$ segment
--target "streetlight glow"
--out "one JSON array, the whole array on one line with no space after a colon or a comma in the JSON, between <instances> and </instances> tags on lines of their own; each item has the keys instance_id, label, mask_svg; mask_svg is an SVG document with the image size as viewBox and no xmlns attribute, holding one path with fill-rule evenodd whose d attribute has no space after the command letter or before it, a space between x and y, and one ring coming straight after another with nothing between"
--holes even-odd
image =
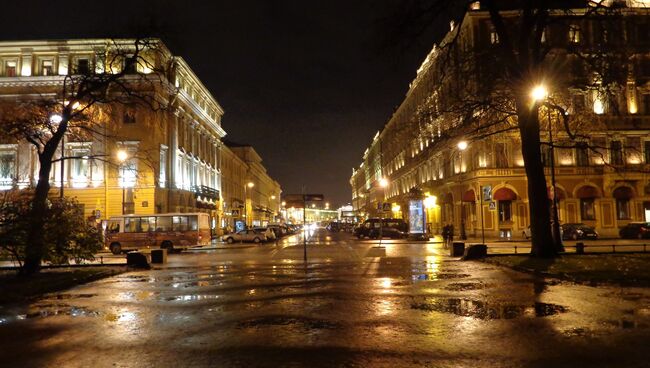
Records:
<instances>
[{"instance_id":1,"label":"streetlight glow","mask_svg":"<svg viewBox=\"0 0 650 368\"><path fill-rule=\"evenodd\" d=\"M538 85L532 89L531 94L532 99L536 102L542 101L542 100L546 99L548 95L548 91L544 85Z\"/></svg>"},{"instance_id":2,"label":"streetlight glow","mask_svg":"<svg viewBox=\"0 0 650 368\"><path fill-rule=\"evenodd\" d=\"M379 186L383 188L386 188L388 185L388 180L385 178L381 178L379 181Z\"/></svg>"},{"instance_id":3,"label":"streetlight glow","mask_svg":"<svg viewBox=\"0 0 650 368\"><path fill-rule=\"evenodd\" d=\"M467 149L468 147L468 142L463 140L459 142L458 142L457 146L459 150L463 151Z\"/></svg>"},{"instance_id":4,"label":"streetlight glow","mask_svg":"<svg viewBox=\"0 0 650 368\"><path fill-rule=\"evenodd\" d=\"M62 117L60 114L52 114L49 119L51 123L56 124L57 124L61 123L63 118Z\"/></svg>"},{"instance_id":5,"label":"streetlight glow","mask_svg":"<svg viewBox=\"0 0 650 368\"><path fill-rule=\"evenodd\" d=\"M126 151L124 150L120 150L118 151L117 152L117 157L118 161L123 162L128 158L128 155Z\"/></svg>"},{"instance_id":6,"label":"streetlight glow","mask_svg":"<svg viewBox=\"0 0 650 368\"><path fill-rule=\"evenodd\" d=\"M255 184L252 182L248 182L247 184L248 188L253 188Z\"/></svg>"}]
</instances>

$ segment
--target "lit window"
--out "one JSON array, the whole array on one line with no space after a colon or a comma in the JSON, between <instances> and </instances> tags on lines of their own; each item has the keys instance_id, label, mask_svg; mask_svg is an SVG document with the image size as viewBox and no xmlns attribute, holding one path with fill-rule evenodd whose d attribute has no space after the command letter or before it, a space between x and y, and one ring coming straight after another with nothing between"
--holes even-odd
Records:
<instances>
[{"instance_id":1,"label":"lit window","mask_svg":"<svg viewBox=\"0 0 650 368\"><path fill-rule=\"evenodd\" d=\"M159 185L162 189L166 187L166 183L167 177L166 172L167 154L168 150L166 146L161 145L160 152L159 173Z\"/></svg>"},{"instance_id":2,"label":"lit window","mask_svg":"<svg viewBox=\"0 0 650 368\"><path fill-rule=\"evenodd\" d=\"M615 165L623 165L623 145L621 141L611 141L610 146L610 164Z\"/></svg>"},{"instance_id":3,"label":"lit window","mask_svg":"<svg viewBox=\"0 0 650 368\"><path fill-rule=\"evenodd\" d=\"M43 60L41 63L41 72L43 76L49 76L54 74L53 71L53 61L51 60Z\"/></svg>"},{"instance_id":4,"label":"lit window","mask_svg":"<svg viewBox=\"0 0 650 368\"><path fill-rule=\"evenodd\" d=\"M90 152L90 148L74 148L71 152L73 158L75 159L70 160L70 174L72 186L76 188L83 188L88 186L90 175L89 160Z\"/></svg>"},{"instance_id":5,"label":"lit window","mask_svg":"<svg viewBox=\"0 0 650 368\"><path fill-rule=\"evenodd\" d=\"M499 43L499 37L497 32L495 31L497 30L492 29L490 32L490 43L494 45Z\"/></svg>"},{"instance_id":6,"label":"lit window","mask_svg":"<svg viewBox=\"0 0 650 368\"><path fill-rule=\"evenodd\" d=\"M568 38L570 43L572 43L576 44L581 42L581 31L579 26L574 24L569 26Z\"/></svg>"},{"instance_id":7,"label":"lit window","mask_svg":"<svg viewBox=\"0 0 650 368\"><path fill-rule=\"evenodd\" d=\"M15 77L17 72L17 62L15 61L9 61L5 62L5 76L10 77Z\"/></svg>"},{"instance_id":8,"label":"lit window","mask_svg":"<svg viewBox=\"0 0 650 368\"><path fill-rule=\"evenodd\" d=\"M12 189L13 185L16 175L16 154L15 150L6 151L0 151L0 190Z\"/></svg>"}]
</instances>

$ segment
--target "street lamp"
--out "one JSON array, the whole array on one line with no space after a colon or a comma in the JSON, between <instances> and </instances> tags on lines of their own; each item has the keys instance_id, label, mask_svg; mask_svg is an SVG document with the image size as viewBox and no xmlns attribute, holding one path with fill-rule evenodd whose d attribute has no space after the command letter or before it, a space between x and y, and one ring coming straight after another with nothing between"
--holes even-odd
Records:
<instances>
[{"instance_id":1,"label":"street lamp","mask_svg":"<svg viewBox=\"0 0 650 368\"><path fill-rule=\"evenodd\" d=\"M247 211L247 190L253 188L255 184L252 182L247 182L245 186L245 192L244 201L245 201L244 205L244 209L245 223L248 228L249 224L249 222L248 218L249 218ZM252 202L251 204L251 214L252 212ZM251 202L252 200L252 194L251 196Z\"/></svg>"},{"instance_id":2,"label":"street lamp","mask_svg":"<svg viewBox=\"0 0 650 368\"><path fill-rule=\"evenodd\" d=\"M552 192L552 234L556 244L561 248L563 248L559 222L558 205L556 190L555 163L554 155L553 132L551 117L551 111L550 107L547 107L547 115L549 135L550 159L551 184ZM531 92L531 96L536 104L548 98L548 91L546 87L542 85L537 85Z\"/></svg>"},{"instance_id":3,"label":"street lamp","mask_svg":"<svg viewBox=\"0 0 650 368\"><path fill-rule=\"evenodd\" d=\"M116 155L122 169L122 176L121 180L122 192L122 215L126 214L125 213L125 189L126 185L125 178L125 170L124 172L125 167L124 163L128 158L128 153L124 150L118 150Z\"/></svg>"}]
</instances>

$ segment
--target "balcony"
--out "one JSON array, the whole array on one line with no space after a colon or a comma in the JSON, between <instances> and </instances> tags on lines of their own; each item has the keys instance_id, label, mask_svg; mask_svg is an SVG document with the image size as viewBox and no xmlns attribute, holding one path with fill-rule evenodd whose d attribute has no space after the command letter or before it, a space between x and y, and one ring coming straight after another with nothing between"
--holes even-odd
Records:
<instances>
[{"instance_id":1,"label":"balcony","mask_svg":"<svg viewBox=\"0 0 650 368\"><path fill-rule=\"evenodd\" d=\"M191 190L195 195L200 196L204 198L213 200L214 201L219 201L220 199L220 191L210 187L201 185L202 186L193 186Z\"/></svg>"}]
</instances>

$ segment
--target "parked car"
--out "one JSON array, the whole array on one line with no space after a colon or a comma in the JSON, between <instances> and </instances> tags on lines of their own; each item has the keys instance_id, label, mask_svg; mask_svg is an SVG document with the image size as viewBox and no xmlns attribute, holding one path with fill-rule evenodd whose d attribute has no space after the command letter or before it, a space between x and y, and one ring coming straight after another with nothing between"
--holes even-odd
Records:
<instances>
[{"instance_id":1,"label":"parked car","mask_svg":"<svg viewBox=\"0 0 650 368\"><path fill-rule=\"evenodd\" d=\"M268 241L273 241L277 239L277 238L274 231L269 227L256 227L252 229L254 230L264 234L266 237Z\"/></svg>"},{"instance_id":2,"label":"parked car","mask_svg":"<svg viewBox=\"0 0 650 368\"><path fill-rule=\"evenodd\" d=\"M650 238L650 222L633 222L628 224L619 230L619 234L621 238L630 239L637 239Z\"/></svg>"},{"instance_id":3,"label":"parked car","mask_svg":"<svg viewBox=\"0 0 650 368\"><path fill-rule=\"evenodd\" d=\"M561 237L565 240L570 240L591 239L593 240L598 239L598 234L594 228L586 225L582 223L570 223L566 224L563 224L561 228L563 233Z\"/></svg>"},{"instance_id":4,"label":"parked car","mask_svg":"<svg viewBox=\"0 0 650 368\"><path fill-rule=\"evenodd\" d=\"M267 241L266 236L262 233L252 229L242 230L238 232L230 234L224 235L222 238L222 240L230 244L237 242L250 242L259 243Z\"/></svg>"},{"instance_id":5,"label":"parked car","mask_svg":"<svg viewBox=\"0 0 650 368\"><path fill-rule=\"evenodd\" d=\"M366 237L373 238L378 238L381 231L382 237L403 238L408 235L408 228L406 223L401 219L383 219L383 229L382 226L382 220L378 219L369 219L355 229L354 234L357 238L362 239Z\"/></svg>"}]
</instances>

